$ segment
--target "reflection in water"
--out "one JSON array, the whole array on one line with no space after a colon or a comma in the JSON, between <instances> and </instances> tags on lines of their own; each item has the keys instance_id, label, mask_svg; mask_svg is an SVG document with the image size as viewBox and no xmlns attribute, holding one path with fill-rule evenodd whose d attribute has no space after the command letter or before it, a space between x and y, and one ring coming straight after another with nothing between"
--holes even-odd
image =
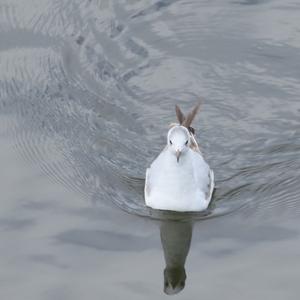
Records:
<instances>
[{"instance_id":1,"label":"reflection in water","mask_svg":"<svg viewBox=\"0 0 300 300\"><path fill-rule=\"evenodd\" d=\"M192 226L191 222L183 221L185 222L175 221L163 221L160 227L161 241L164 253L165 260L166 266L164 270L164 292L169 295L176 294L180 292L184 288L186 279L185 264L186 258L188 254L190 246L192 235Z\"/></svg>"}]
</instances>

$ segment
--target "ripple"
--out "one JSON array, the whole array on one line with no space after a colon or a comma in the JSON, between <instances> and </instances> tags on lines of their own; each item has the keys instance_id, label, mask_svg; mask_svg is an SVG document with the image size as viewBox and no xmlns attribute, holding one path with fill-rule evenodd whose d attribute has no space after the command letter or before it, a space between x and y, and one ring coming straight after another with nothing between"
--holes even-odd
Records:
<instances>
[{"instance_id":1,"label":"ripple","mask_svg":"<svg viewBox=\"0 0 300 300\"><path fill-rule=\"evenodd\" d=\"M271 218L280 214L299 215L299 133L298 68L293 64L299 57L296 46L275 45L254 38L255 32L248 29L250 20L256 10L255 4L245 19L237 17L243 6L238 4L231 10L226 5L172 1L157 1L150 5L140 2L123 5L111 2L37 1L32 0L26 8L16 0L3 5L0 10L1 26L0 36L5 42L0 45L0 82L1 136L13 138L16 150L24 160L37 166L55 182L68 188L97 205L114 204L128 213L155 219L185 219L200 220L231 214L256 218ZM205 99L203 109L195 122L196 132L205 156L215 172L217 184L213 203L207 212L191 214L180 214L150 210L145 206L143 196L145 169L164 146L168 123L175 121L174 104L178 103L186 110L200 97ZM265 27L263 32L256 33L258 37L267 34ZM292 23L291 33L296 29Z\"/></svg>"},{"instance_id":2,"label":"ripple","mask_svg":"<svg viewBox=\"0 0 300 300\"><path fill-rule=\"evenodd\" d=\"M160 11L160 10L169 6L179 0L160 0L158 1L157 1L152 5L144 9L143 9L131 16L132 19L138 18L140 17L144 17L150 14Z\"/></svg>"}]
</instances>

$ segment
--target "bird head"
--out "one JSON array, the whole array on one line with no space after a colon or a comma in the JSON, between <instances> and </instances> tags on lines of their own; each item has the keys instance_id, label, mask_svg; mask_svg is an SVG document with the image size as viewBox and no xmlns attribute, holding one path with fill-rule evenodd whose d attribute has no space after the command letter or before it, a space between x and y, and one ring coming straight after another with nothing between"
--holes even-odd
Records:
<instances>
[{"instance_id":1,"label":"bird head","mask_svg":"<svg viewBox=\"0 0 300 300\"><path fill-rule=\"evenodd\" d=\"M187 128L183 126L179 125L176 125L169 130L168 135L168 148L175 156L178 164L182 155L183 155L189 150L190 140L190 134Z\"/></svg>"}]
</instances>

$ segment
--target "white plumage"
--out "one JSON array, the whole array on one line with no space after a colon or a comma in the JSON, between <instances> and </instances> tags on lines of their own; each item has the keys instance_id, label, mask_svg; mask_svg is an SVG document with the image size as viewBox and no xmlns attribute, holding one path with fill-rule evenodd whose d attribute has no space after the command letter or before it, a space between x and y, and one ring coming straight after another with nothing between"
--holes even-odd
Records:
<instances>
[{"instance_id":1,"label":"white plumage","mask_svg":"<svg viewBox=\"0 0 300 300\"><path fill-rule=\"evenodd\" d=\"M214 174L203 158L193 134L194 130L190 126L191 122L194 118L198 110L199 105L188 115L186 119L180 110L176 105L176 110L177 116L181 125L175 125L168 131L168 140L167 145L146 171L145 191L144 192L146 205L154 209L178 211L184 212L193 211L201 211L207 208L211 200L214 188Z\"/></svg>"}]
</instances>

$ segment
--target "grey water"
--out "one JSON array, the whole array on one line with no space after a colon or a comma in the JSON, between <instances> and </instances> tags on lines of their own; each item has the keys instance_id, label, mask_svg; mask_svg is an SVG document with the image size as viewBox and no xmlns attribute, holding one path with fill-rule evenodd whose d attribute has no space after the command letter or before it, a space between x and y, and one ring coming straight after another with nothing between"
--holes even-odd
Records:
<instances>
[{"instance_id":1,"label":"grey water","mask_svg":"<svg viewBox=\"0 0 300 300\"><path fill-rule=\"evenodd\" d=\"M41 0L0 0L0 299L23 299L163 299L175 294L178 299L299 299L300 249L300 2L290 0L116 0L63 1ZM175 121L175 103L187 112L200 98L202 102L201 110L194 124L198 141L206 159L215 172L216 186L212 206L202 214L180 214L150 210L144 206L143 191L145 170L165 145L168 126Z\"/></svg>"}]
</instances>

